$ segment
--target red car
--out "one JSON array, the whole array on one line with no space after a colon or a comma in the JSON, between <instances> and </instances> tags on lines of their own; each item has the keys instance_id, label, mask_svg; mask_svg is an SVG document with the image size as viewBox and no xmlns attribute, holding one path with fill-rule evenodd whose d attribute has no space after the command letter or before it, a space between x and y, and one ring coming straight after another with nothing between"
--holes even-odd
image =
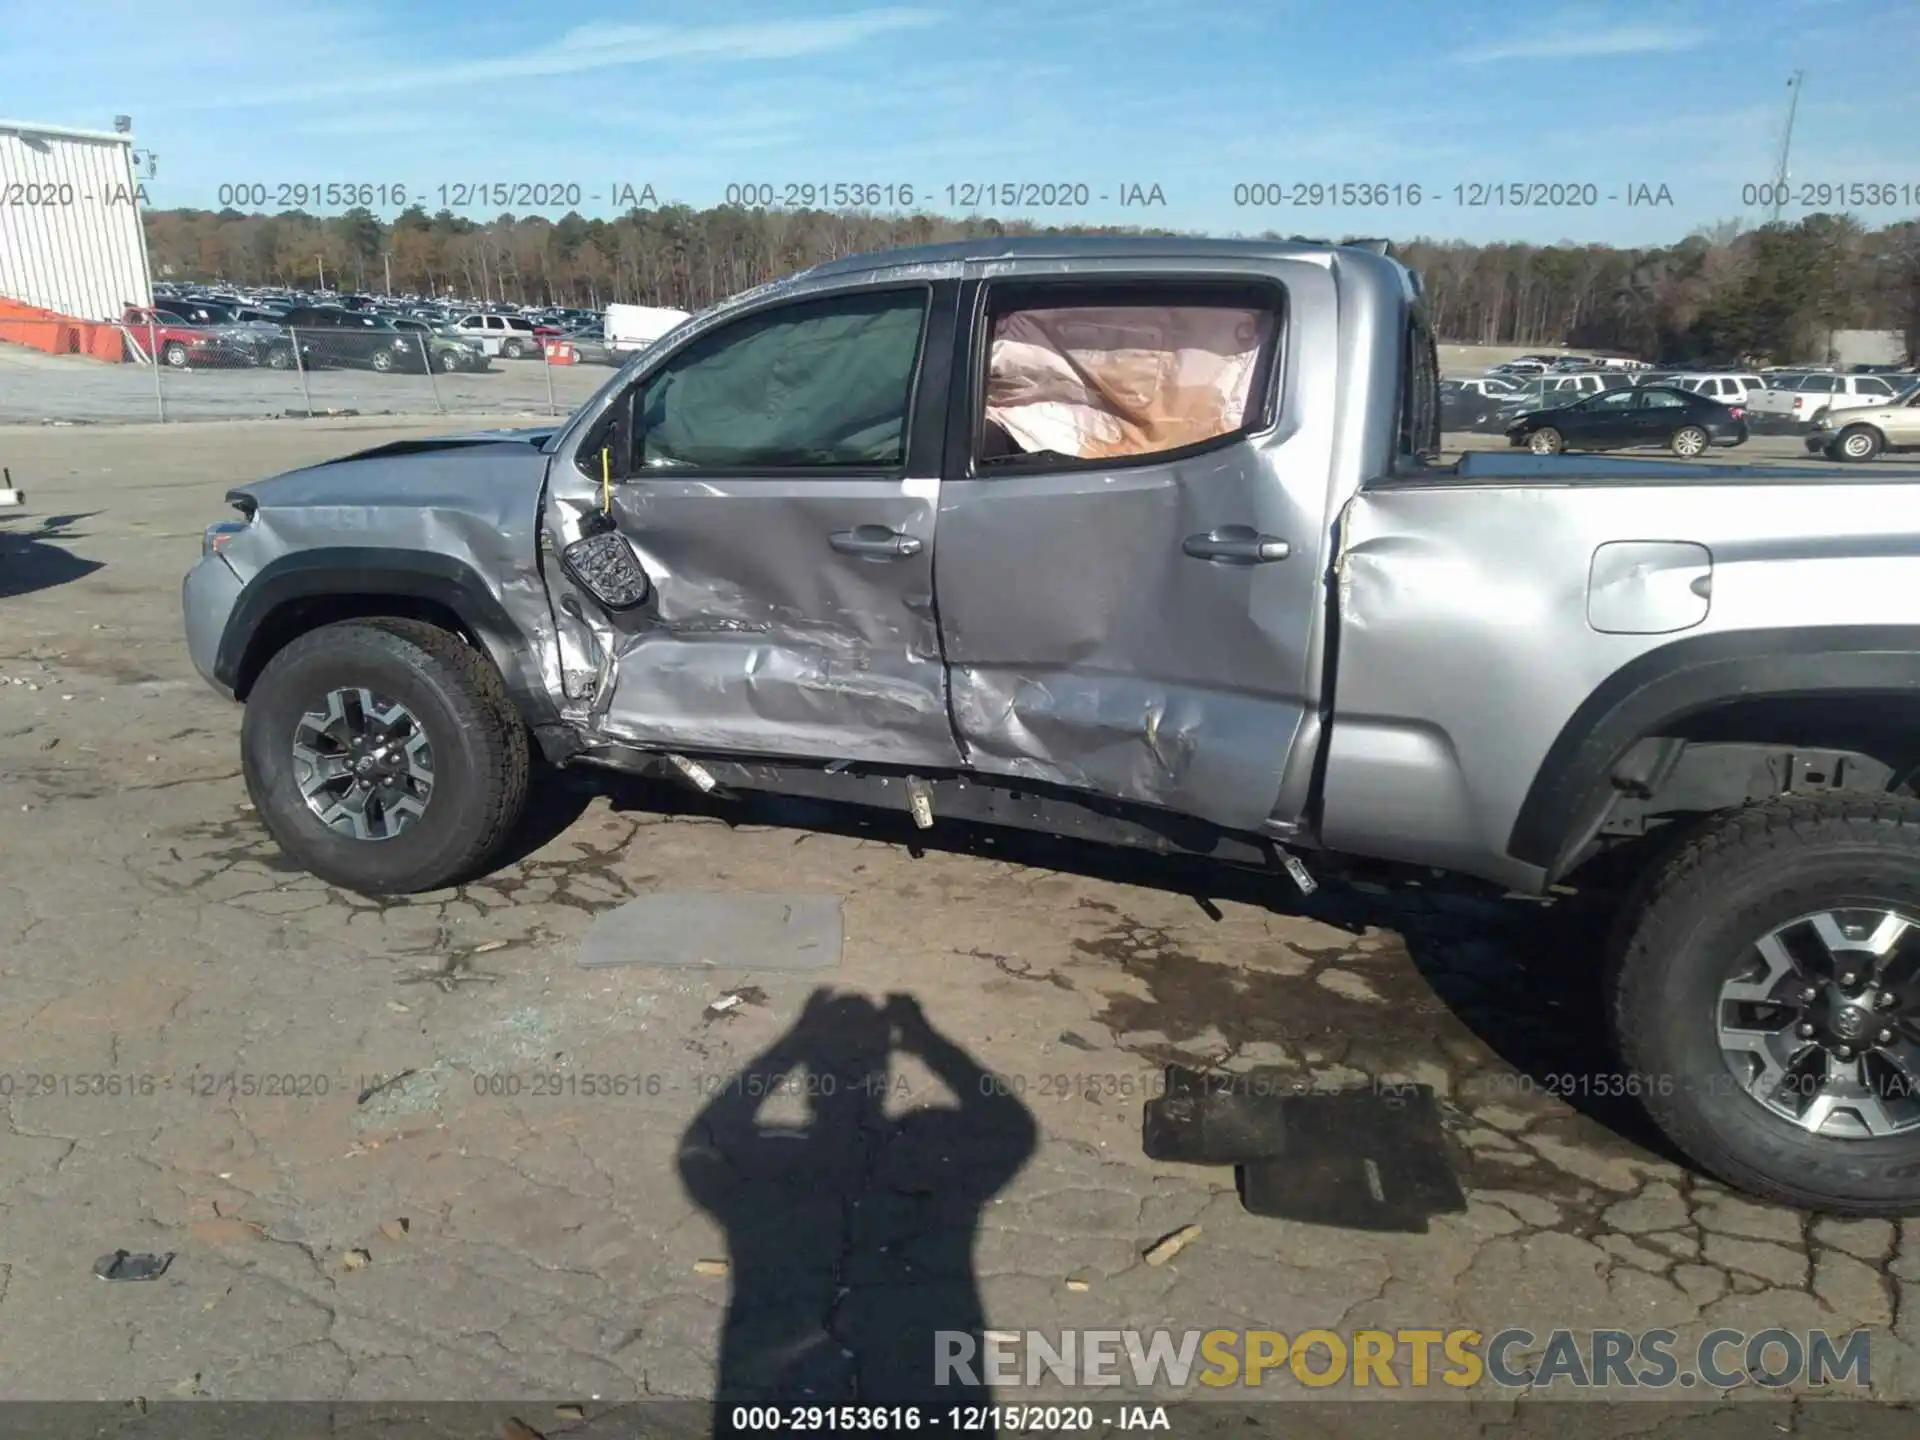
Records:
<instances>
[{"instance_id":1,"label":"red car","mask_svg":"<svg viewBox=\"0 0 1920 1440\"><path fill-rule=\"evenodd\" d=\"M142 354L151 356L173 369L186 368L192 365L251 365L259 363L258 347L242 335L222 327L194 323L170 314L145 307L129 306L120 321Z\"/></svg>"}]
</instances>

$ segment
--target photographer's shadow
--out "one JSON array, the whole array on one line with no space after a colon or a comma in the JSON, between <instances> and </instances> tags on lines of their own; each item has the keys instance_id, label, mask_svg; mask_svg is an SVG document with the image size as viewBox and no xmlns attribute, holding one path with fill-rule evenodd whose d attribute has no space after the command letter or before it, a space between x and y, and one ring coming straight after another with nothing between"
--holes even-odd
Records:
<instances>
[{"instance_id":1,"label":"photographer's shadow","mask_svg":"<svg viewBox=\"0 0 1920 1440\"><path fill-rule=\"evenodd\" d=\"M729 1433L734 1406L840 1404L949 1406L992 1403L984 1388L938 1383L937 1332L965 1335L971 1346L948 1340L948 1352L978 1356L985 1320L973 1268L973 1245L981 1211L1034 1153L1038 1132L1033 1116L1008 1087L932 1026L912 998L892 995L885 1004L816 989L792 1029L726 1081L681 1138L679 1170L690 1196L726 1228L731 1284L716 1386L715 1433ZM918 1057L958 1103L907 1094L889 1062L895 1051Z\"/></svg>"}]
</instances>

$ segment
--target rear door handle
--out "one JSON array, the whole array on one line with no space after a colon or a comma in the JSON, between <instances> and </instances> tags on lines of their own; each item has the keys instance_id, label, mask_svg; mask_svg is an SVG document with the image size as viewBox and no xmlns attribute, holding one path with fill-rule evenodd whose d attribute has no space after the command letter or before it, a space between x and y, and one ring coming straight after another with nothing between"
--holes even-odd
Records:
<instances>
[{"instance_id":1,"label":"rear door handle","mask_svg":"<svg viewBox=\"0 0 1920 1440\"><path fill-rule=\"evenodd\" d=\"M831 548L840 553L878 559L913 556L923 548L923 543L919 538L896 531L882 525L863 525L853 529L833 533L828 537Z\"/></svg>"},{"instance_id":2,"label":"rear door handle","mask_svg":"<svg viewBox=\"0 0 1920 1440\"><path fill-rule=\"evenodd\" d=\"M1183 543L1183 554L1193 558L1246 565L1276 562L1290 557L1290 545L1283 539L1255 531L1246 526L1224 526L1212 531L1189 536Z\"/></svg>"}]
</instances>

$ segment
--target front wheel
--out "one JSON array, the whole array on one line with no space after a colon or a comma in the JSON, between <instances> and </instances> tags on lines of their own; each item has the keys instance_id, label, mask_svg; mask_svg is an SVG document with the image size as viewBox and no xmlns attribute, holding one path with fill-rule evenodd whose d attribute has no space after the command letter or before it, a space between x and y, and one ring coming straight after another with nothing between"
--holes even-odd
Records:
<instances>
[{"instance_id":1,"label":"front wheel","mask_svg":"<svg viewBox=\"0 0 1920 1440\"><path fill-rule=\"evenodd\" d=\"M394 367L394 357L392 351L378 350L372 355L370 363L373 370L380 373L386 373L392 371Z\"/></svg>"},{"instance_id":2,"label":"front wheel","mask_svg":"<svg viewBox=\"0 0 1920 1440\"><path fill-rule=\"evenodd\" d=\"M173 341L166 344L162 353L165 364L172 368L186 368L190 356L186 347L182 342Z\"/></svg>"},{"instance_id":3,"label":"front wheel","mask_svg":"<svg viewBox=\"0 0 1920 1440\"><path fill-rule=\"evenodd\" d=\"M479 872L502 844L524 809L530 765L528 734L489 658L449 632L413 620L375 619L331 624L297 638L272 658L248 695L242 730L242 764L249 795L272 836L292 861L329 883L364 894L401 894L441 888Z\"/></svg>"},{"instance_id":4,"label":"front wheel","mask_svg":"<svg viewBox=\"0 0 1920 1440\"><path fill-rule=\"evenodd\" d=\"M521 342L517 341L509 341L504 344L502 353L506 358L517 359L521 358L525 352Z\"/></svg>"},{"instance_id":5,"label":"front wheel","mask_svg":"<svg viewBox=\"0 0 1920 1440\"><path fill-rule=\"evenodd\" d=\"M1551 455L1561 453L1564 449L1564 439L1560 432L1552 427L1544 427L1533 432L1528 438L1528 448L1532 453L1540 455Z\"/></svg>"},{"instance_id":6,"label":"front wheel","mask_svg":"<svg viewBox=\"0 0 1920 1440\"><path fill-rule=\"evenodd\" d=\"M1830 451L1836 458L1857 462L1870 460L1876 457L1884 446L1879 432L1867 425L1854 425L1843 430L1833 443Z\"/></svg>"},{"instance_id":7,"label":"front wheel","mask_svg":"<svg viewBox=\"0 0 1920 1440\"><path fill-rule=\"evenodd\" d=\"M1610 1001L1616 1035L1635 1088L1655 1122L1697 1164L1737 1188L1794 1206L1857 1215L1894 1215L1920 1208L1920 799L1856 795L1848 799L1783 799L1708 820L1647 882L1610 972Z\"/></svg>"},{"instance_id":8,"label":"front wheel","mask_svg":"<svg viewBox=\"0 0 1920 1440\"><path fill-rule=\"evenodd\" d=\"M1692 425L1683 427L1674 434L1671 440L1671 447L1674 454L1683 458L1697 457L1706 451L1710 443L1710 437L1704 428Z\"/></svg>"},{"instance_id":9,"label":"front wheel","mask_svg":"<svg viewBox=\"0 0 1920 1440\"><path fill-rule=\"evenodd\" d=\"M452 373L458 371L461 367L461 360L458 355L450 351L442 351L439 358L439 368L444 372Z\"/></svg>"}]
</instances>

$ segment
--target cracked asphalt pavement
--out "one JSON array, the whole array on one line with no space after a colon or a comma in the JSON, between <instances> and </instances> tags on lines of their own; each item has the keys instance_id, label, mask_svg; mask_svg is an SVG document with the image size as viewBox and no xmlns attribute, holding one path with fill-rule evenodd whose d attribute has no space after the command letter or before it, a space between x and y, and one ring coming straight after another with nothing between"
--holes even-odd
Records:
<instances>
[{"instance_id":1,"label":"cracked asphalt pavement","mask_svg":"<svg viewBox=\"0 0 1920 1440\"><path fill-rule=\"evenodd\" d=\"M1920 1220L1835 1222L1751 1202L1697 1176L1660 1149L1608 1082L1589 965L1595 918L1576 904L1482 898L1444 887L1331 882L1307 903L1285 882L1058 842L809 806L723 802L595 775L549 777L510 864L460 890L381 903L335 891L284 864L247 805L236 758L239 713L194 677L179 634L177 585L229 483L447 423L249 423L0 432L0 452L29 508L0 522L0 1055L0 1393L14 1399L523 1399L578 1403L711 1396L724 1366L746 1385L761 1342L817 1352L826 1379L874 1395L932 1354L922 1327L1091 1328L1674 1328L1685 1346L1712 1329L1873 1330L1873 1392L1900 1401L1920 1392ZM1165 1062L1277 1068L1314 1090L1396 1079L1433 1087L1466 1207L1412 1234L1249 1215L1228 1169L1153 1163L1141 1151L1141 1101ZM825 893L844 897L845 959L822 974L576 968L576 948L595 917L637 895L672 889ZM740 1148L775 1057L817 1080L765 1102L799 1120L836 1073L853 1103L841 1150ZM93 1262L117 1250L174 1256L156 1282L101 1284ZM1799 1417L1798 1390L1747 1386L1728 1397ZM1200 1232L1161 1265L1146 1252L1187 1225ZM1276 1372L1261 1394L1327 1399ZM753 1290L755 1312L727 1318L731 1289ZM871 1003L808 1001L823 985Z\"/></svg>"}]
</instances>

